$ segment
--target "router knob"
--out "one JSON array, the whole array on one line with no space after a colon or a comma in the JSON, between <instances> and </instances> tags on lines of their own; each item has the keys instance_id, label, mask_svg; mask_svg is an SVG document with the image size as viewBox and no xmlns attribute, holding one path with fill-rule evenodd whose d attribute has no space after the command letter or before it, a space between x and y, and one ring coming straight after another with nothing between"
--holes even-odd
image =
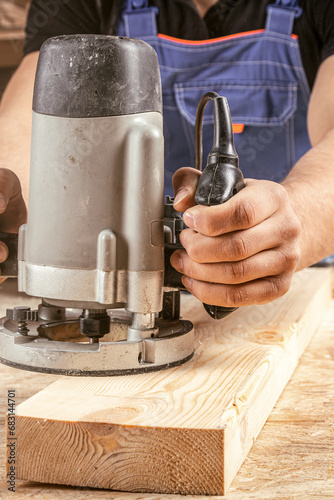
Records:
<instances>
[{"instance_id":1,"label":"router knob","mask_svg":"<svg viewBox=\"0 0 334 500\"><path fill-rule=\"evenodd\" d=\"M6 319L11 320L18 322L17 333L27 336L29 331L27 327L27 322L32 321L38 321L38 311L35 310L31 311L31 308L26 306L16 306L18 307L11 308L6 310Z\"/></svg>"}]
</instances>

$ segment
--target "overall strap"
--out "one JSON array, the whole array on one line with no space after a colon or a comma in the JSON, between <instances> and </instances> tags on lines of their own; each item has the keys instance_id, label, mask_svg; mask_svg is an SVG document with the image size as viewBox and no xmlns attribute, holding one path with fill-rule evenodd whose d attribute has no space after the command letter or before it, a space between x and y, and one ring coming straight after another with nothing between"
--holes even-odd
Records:
<instances>
[{"instance_id":1,"label":"overall strap","mask_svg":"<svg viewBox=\"0 0 334 500\"><path fill-rule=\"evenodd\" d=\"M135 38L139 38L147 36L153 36L157 35L157 22L156 20L158 12L158 7L149 7L149 3L148 0L124 0L123 5L122 20L124 28L125 36Z\"/></svg>"},{"instance_id":2,"label":"overall strap","mask_svg":"<svg viewBox=\"0 0 334 500\"><path fill-rule=\"evenodd\" d=\"M292 33L295 18L300 17L302 13L302 9L299 5L299 0L276 0L275 4L272 4L267 7L267 13L266 30L272 32L276 33L290 36Z\"/></svg>"}]
</instances>

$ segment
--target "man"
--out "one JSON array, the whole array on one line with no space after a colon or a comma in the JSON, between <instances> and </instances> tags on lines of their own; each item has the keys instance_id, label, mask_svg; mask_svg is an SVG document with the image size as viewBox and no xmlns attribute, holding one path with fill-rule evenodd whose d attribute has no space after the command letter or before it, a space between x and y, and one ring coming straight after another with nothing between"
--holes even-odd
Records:
<instances>
[{"instance_id":1,"label":"man","mask_svg":"<svg viewBox=\"0 0 334 500\"><path fill-rule=\"evenodd\" d=\"M26 56L4 95L0 118L1 143L0 166L16 172L22 183L25 196L28 182L29 116L33 79L40 44L48 37L61 34L99 32L139 37L151 44L157 51L161 66L164 95L165 134L170 145L166 159L166 185L176 166L191 164L191 126L194 89L217 90L229 99L233 118L239 117L242 132L236 138L242 169L247 176L246 187L224 205L213 207L194 206L194 195L199 173L188 166L174 174L175 208L184 213L184 219L189 229L183 232L181 240L185 250L174 252L171 262L183 274L185 287L203 302L230 307L269 302L285 293L288 289L294 272L318 261L334 252L334 233L331 229L334 216L333 190L334 184L334 96L332 90L334 83L334 15L332 2L301 1L299 6L297 0L255 2L251 0L221 0L216 3L211 0L185 0L141 2L110 2L99 0L51 0L45 3L33 1L27 28ZM0 172L0 190L1 230L15 231L24 220L25 214L17 178L6 169ZM6 257L6 247L0 245L1 261ZM299 37L302 56L301 62L295 29ZM240 88L247 93L244 97L234 91ZM308 84L313 88L308 104ZM157 19L153 8L158 6L159 12Z\"/></svg>"}]
</instances>

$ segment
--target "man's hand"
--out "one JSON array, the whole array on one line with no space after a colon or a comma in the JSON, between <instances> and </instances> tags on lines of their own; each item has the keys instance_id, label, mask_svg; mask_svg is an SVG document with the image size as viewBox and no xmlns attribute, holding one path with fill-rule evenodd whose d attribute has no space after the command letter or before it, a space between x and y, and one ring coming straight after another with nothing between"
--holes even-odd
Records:
<instances>
[{"instance_id":1,"label":"man's hand","mask_svg":"<svg viewBox=\"0 0 334 500\"><path fill-rule=\"evenodd\" d=\"M184 168L176 172L173 179L175 195L174 208L184 213L184 221L189 228L181 232L181 242L185 249L174 252L171 258L172 266L184 275L183 280L184 286L194 295L204 303L228 307L267 303L279 297L288 291L292 277L300 258L299 239L301 224L290 203L287 192L283 186L274 182L246 179L245 188L224 204L210 207L194 206L194 197L197 183L200 173L194 169Z\"/></svg>"},{"instance_id":2,"label":"man's hand","mask_svg":"<svg viewBox=\"0 0 334 500\"><path fill-rule=\"evenodd\" d=\"M27 210L22 195L20 183L18 177L11 171L0 167L0 232L17 233L20 226L26 222L27 214ZM5 261L8 256L8 250L6 245L0 241L0 263ZM0 279L0 283L5 280Z\"/></svg>"}]
</instances>

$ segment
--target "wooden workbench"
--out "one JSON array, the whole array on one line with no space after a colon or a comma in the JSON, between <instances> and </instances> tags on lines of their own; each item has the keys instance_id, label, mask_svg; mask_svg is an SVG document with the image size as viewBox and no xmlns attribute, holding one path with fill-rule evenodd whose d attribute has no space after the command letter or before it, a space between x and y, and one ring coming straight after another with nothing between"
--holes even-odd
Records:
<instances>
[{"instance_id":1,"label":"wooden workbench","mask_svg":"<svg viewBox=\"0 0 334 500\"><path fill-rule=\"evenodd\" d=\"M334 301L320 329L302 358L290 382L283 393L239 472L233 482L229 492L224 498L228 500L251 499L334 499ZM76 499L127 499L132 500L153 499L176 500L184 497L172 495L160 495L134 494L39 484L17 481L15 494L8 492L4 476L4 416L7 405L7 390L15 390L17 405L59 378L56 376L37 374L13 369L5 366L0 366L1 387L0 410L0 444L1 448L0 461L0 498L25 498L29 497L53 500L57 498ZM7 282L0 291L1 302L12 303L19 300L13 288L14 283ZM187 497L191 498L219 498L217 497ZM2 309L0 303L0 314L4 315Z\"/></svg>"}]
</instances>

